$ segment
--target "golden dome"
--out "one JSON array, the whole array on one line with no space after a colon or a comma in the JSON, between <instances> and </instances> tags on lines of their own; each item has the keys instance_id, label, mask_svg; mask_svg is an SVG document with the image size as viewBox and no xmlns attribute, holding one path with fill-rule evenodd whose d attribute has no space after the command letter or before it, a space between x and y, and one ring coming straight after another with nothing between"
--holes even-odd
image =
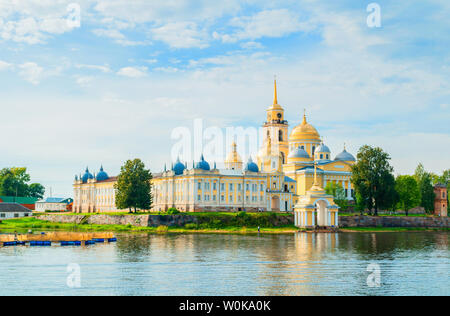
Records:
<instances>
[{"instance_id":1,"label":"golden dome","mask_svg":"<svg viewBox=\"0 0 450 316\"><path fill-rule=\"evenodd\" d=\"M317 130L311 124L307 123L306 117L305 113L303 119L302 123L294 128L290 135L289 141L295 141L312 140L320 142L321 141L320 136Z\"/></svg>"},{"instance_id":2,"label":"golden dome","mask_svg":"<svg viewBox=\"0 0 450 316\"><path fill-rule=\"evenodd\" d=\"M237 146L235 142L233 142L232 145L232 149L230 153L228 155L225 161L225 163L242 163L242 161L237 151Z\"/></svg>"}]
</instances>

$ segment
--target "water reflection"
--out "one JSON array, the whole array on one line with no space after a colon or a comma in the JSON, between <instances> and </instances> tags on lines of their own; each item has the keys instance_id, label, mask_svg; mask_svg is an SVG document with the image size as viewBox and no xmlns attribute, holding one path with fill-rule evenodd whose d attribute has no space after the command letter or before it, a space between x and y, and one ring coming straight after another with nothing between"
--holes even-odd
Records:
<instances>
[{"instance_id":1,"label":"water reflection","mask_svg":"<svg viewBox=\"0 0 450 316\"><path fill-rule=\"evenodd\" d=\"M0 295L35 294L88 295L366 295L449 294L448 273L450 267L448 245L450 233L439 233L362 233L316 234L301 233L290 235L174 235L121 234L116 244L96 245L92 247L74 247L28 248L24 247L0 248L0 268L4 273L0 274ZM75 262L82 266L82 288L76 290L65 287L66 265ZM369 288L366 283L368 275L367 266L371 263L379 263L382 273L382 286L378 288ZM26 294L23 289L26 284Z\"/></svg>"}]
</instances>

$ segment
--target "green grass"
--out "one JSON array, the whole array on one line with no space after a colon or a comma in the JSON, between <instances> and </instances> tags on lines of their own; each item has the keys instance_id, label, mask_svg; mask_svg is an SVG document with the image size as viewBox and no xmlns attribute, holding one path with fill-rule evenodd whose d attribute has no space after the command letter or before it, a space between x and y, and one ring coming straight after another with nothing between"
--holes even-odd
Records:
<instances>
[{"instance_id":1,"label":"green grass","mask_svg":"<svg viewBox=\"0 0 450 316\"><path fill-rule=\"evenodd\" d=\"M5 220L0 223L0 231L10 232L13 231L27 231L28 229L41 231L42 230L50 231L57 230L81 232L100 232L104 231L119 232L136 232L159 233L258 233L258 227L245 227L231 226L213 227L205 224L188 227L169 227L165 226L155 227L140 227L129 225L99 225L81 224L57 223L40 220L37 218L21 218L19 219L15 219ZM259 229L261 233L291 233L299 230L294 226L285 226L283 227L267 227Z\"/></svg>"}]
</instances>

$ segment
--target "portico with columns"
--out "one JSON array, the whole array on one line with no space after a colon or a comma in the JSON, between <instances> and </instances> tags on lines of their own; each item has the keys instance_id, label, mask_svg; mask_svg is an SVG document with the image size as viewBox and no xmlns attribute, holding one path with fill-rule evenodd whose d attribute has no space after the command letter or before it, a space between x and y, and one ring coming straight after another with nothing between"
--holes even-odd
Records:
<instances>
[{"instance_id":1,"label":"portico with columns","mask_svg":"<svg viewBox=\"0 0 450 316\"><path fill-rule=\"evenodd\" d=\"M298 202L294 207L295 225L300 228L310 228L321 227L326 228L339 226L338 214L339 208L334 201L334 196L326 194L325 190L320 185L317 175L317 162L314 165L314 183L310 190L307 191L305 195L300 196Z\"/></svg>"}]
</instances>

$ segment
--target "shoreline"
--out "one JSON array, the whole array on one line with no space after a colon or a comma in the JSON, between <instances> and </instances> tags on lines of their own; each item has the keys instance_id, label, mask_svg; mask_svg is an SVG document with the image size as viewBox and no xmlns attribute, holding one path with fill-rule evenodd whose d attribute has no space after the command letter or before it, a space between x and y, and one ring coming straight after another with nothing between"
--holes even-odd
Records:
<instances>
[{"instance_id":1,"label":"shoreline","mask_svg":"<svg viewBox=\"0 0 450 316\"><path fill-rule=\"evenodd\" d=\"M261 227L259 233L257 227L235 226L219 228L195 228L173 227L162 226L156 227L146 227L127 225L76 224L70 223L61 223L46 221L31 217L32 218L26 218L3 220L0 226L0 232L25 231L30 229L34 231L63 231L86 232L104 232L108 231L113 232L161 234L232 234L292 234L300 232L311 233L359 233L406 232L450 232L450 228L428 228L406 227L345 227L341 228L336 232L317 232L309 230L303 230L294 226L272 227Z\"/></svg>"}]
</instances>

